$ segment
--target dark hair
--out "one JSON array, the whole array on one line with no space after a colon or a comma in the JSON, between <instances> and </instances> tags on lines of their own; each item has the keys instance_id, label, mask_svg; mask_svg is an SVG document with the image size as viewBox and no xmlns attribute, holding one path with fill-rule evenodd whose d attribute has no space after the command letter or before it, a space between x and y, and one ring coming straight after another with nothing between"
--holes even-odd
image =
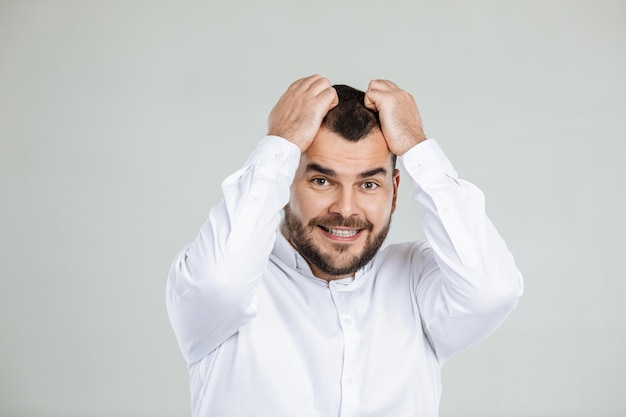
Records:
<instances>
[{"instance_id":1,"label":"dark hair","mask_svg":"<svg viewBox=\"0 0 626 417\"><path fill-rule=\"evenodd\" d=\"M321 125L340 135L347 140L355 142L360 140L366 137L373 132L381 129L378 113L367 108L364 103L365 93L352 87L345 85L334 85L339 100L339 104L328 112L324 118ZM395 169L396 163L396 155L392 155L392 165Z\"/></svg>"},{"instance_id":2,"label":"dark hair","mask_svg":"<svg viewBox=\"0 0 626 417\"><path fill-rule=\"evenodd\" d=\"M322 126L327 128L350 141L357 141L367 136L374 131L380 128L378 113L368 109L364 104L365 93L361 91L346 85L334 85L339 100L339 104L328 112L322 122Z\"/></svg>"}]
</instances>

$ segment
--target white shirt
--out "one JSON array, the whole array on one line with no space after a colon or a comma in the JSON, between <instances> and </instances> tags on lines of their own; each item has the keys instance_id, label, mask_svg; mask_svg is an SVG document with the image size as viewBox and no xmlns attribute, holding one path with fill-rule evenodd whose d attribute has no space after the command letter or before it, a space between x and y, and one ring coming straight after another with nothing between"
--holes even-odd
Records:
<instances>
[{"instance_id":1,"label":"white shirt","mask_svg":"<svg viewBox=\"0 0 626 417\"><path fill-rule=\"evenodd\" d=\"M438 416L440 395L440 369L446 359L493 333L517 303L522 291L522 279L504 242L485 215L483 194L475 186L459 179L435 140L426 140L398 158L414 184L415 199L425 207L424 229L427 241L388 245L351 278L328 282L313 276L307 263L280 233L281 210L289 200L289 189L299 162L300 148L281 138L269 136L261 141L242 169L227 178L222 185L224 198L211 212L196 239L177 256L170 271L167 287L167 309L182 352L189 367L193 415L197 417L349 417Z\"/></svg>"}]
</instances>

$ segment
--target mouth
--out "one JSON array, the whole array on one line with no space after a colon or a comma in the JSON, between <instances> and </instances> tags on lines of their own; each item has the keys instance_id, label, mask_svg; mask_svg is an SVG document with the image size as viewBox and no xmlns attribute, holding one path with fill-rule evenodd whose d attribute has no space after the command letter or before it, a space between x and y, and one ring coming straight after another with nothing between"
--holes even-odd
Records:
<instances>
[{"instance_id":1,"label":"mouth","mask_svg":"<svg viewBox=\"0 0 626 417\"><path fill-rule=\"evenodd\" d=\"M350 239L355 237L361 233L363 229L350 229L334 228L330 228L322 226L318 226L325 232L333 237L343 239Z\"/></svg>"}]
</instances>

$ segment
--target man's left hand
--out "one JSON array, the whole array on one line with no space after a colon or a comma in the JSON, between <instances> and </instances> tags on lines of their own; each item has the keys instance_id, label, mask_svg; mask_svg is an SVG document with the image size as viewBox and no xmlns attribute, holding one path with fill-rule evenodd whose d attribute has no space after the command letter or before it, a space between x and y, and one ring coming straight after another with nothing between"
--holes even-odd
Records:
<instances>
[{"instance_id":1,"label":"man's left hand","mask_svg":"<svg viewBox=\"0 0 626 417\"><path fill-rule=\"evenodd\" d=\"M392 82L385 80L371 80L365 95L364 103L367 108L378 112L383 135L391 152L396 155L401 155L420 142L427 140L423 130L422 121L415 101L412 95L401 89Z\"/></svg>"}]
</instances>

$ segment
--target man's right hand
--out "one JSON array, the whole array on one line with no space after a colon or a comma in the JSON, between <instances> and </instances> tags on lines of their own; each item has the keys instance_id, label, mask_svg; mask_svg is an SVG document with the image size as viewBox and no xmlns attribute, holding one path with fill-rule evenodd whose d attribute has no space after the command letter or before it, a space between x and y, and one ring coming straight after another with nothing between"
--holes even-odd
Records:
<instances>
[{"instance_id":1,"label":"man's right hand","mask_svg":"<svg viewBox=\"0 0 626 417\"><path fill-rule=\"evenodd\" d=\"M338 97L336 91L332 86L329 80L319 75L314 75L295 81L281 97L270 113L268 123L268 135L279 136L297 145L302 152L306 151L319 131L322 121L328 112L338 104Z\"/></svg>"}]
</instances>

